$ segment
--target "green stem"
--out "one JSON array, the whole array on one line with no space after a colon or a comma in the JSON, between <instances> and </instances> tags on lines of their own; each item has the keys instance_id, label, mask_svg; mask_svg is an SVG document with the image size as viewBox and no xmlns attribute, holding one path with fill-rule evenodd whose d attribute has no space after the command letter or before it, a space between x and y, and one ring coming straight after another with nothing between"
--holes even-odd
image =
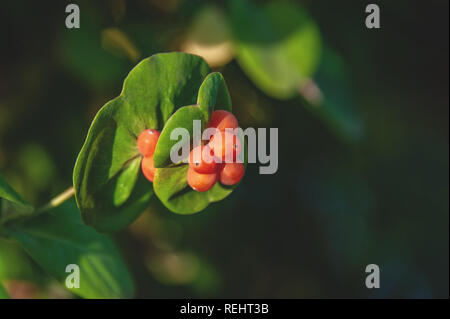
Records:
<instances>
[{"instance_id":1,"label":"green stem","mask_svg":"<svg viewBox=\"0 0 450 319\"><path fill-rule=\"evenodd\" d=\"M58 206L72 197L75 193L74 187L72 186L66 190L62 193L53 198L50 202L41 207L37 209L33 215L49 210Z\"/></svg>"},{"instance_id":2,"label":"green stem","mask_svg":"<svg viewBox=\"0 0 450 319\"><path fill-rule=\"evenodd\" d=\"M75 193L74 187L72 186L60 194L55 197L49 202L43 206L39 208L30 211L12 215L5 219L0 222L0 228L4 225L12 221L21 219L25 220L32 219L60 205L64 202L72 197Z\"/></svg>"}]
</instances>

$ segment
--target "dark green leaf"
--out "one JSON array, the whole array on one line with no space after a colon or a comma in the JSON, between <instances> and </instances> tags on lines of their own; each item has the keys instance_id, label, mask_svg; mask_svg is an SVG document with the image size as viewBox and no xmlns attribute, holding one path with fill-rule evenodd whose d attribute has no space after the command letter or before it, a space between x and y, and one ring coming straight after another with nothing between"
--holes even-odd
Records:
<instances>
[{"instance_id":1,"label":"dark green leaf","mask_svg":"<svg viewBox=\"0 0 450 319\"><path fill-rule=\"evenodd\" d=\"M20 195L16 193L2 177L0 174L0 224L17 217L30 215L29 214L33 211L33 207L24 200L22 199Z\"/></svg>"},{"instance_id":2,"label":"dark green leaf","mask_svg":"<svg viewBox=\"0 0 450 319\"><path fill-rule=\"evenodd\" d=\"M24 205L28 205L28 203L20 197L20 195L16 193L2 177L0 174L0 198L2 198L11 202L18 204Z\"/></svg>"},{"instance_id":3,"label":"dark green leaf","mask_svg":"<svg viewBox=\"0 0 450 319\"><path fill-rule=\"evenodd\" d=\"M314 21L303 8L291 2L279 1L268 2L262 9L245 0L234 0L231 5L232 23L237 50L237 60L245 72L260 89L270 96L281 99L287 99L296 96L299 87L315 72L320 60L321 44L321 37L317 26Z\"/></svg>"},{"instance_id":4,"label":"dark green leaf","mask_svg":"<svg viewBox=\"0 0 450 319\"><path fill-rule=\"evenodd\" d=\"M155 193L167 208L172 211L179 214L191 214L196 213L206 208L210 203L222 200L232 192L235 186L231 187L222 185L218 182L208 191L204 192L198 192L189 187L187 180L187 175L188 165L182 165L171 168L160 168L156 170L154 184Z\"/></svg>"},{"instance_id":5,"label":"dark green leaf","mask_svg":"<svg viewBox=\"0 0 450 319\"><path fill-rule=\"evenodd\" d=\"M133 285L130 275L113 242L108 236L97 233L94 229L84 225L81 220L75 202L71 200L41 216L23 223L16 223L8 228L8 234L22 245L31 258L37 262L41 267L64 285L67 277L70 273L65 272L68 264L77 264L80 269L80 288L70 288L73 293L86 298L124 298L133 296Z\"/></svg>"},{"instance_id":6,"label":"dark green leaf","mask_svg":"<svg viewBox=\"0 0 450 319\"><path fill-rule=\"evenodd\" d=\"M218 72L215 72L208 75L205 79L200 88L197 100L197 104L200 108L205 114L205 121L209 123L209 117L213 110L220 110L218 109L226 110L231 112L231 98L228 91L225 81L222 75Z\"/></svg>"},{"instance_id":7,"label":"dark green leaf","mask_svg":"<svg viewBox=\"0 0 450 319\"><path fill-rule=\"evenodd\" d=\"M77 160L74 171L74 184L77 202L84 221L98 230L106 232L120 229L128 225L142 212L152 195L152 185L141 178L140 167L141 158L137 148L136 139L140 132L148 128L161 130L173 112L182 106L195 103L198 90L210 68L201 57L183 53L166 53L155 55L140 62L130 73L125 81L121 95L108 103L98 112L92 124L84 145Z\"/></svg>"}]
</instances>

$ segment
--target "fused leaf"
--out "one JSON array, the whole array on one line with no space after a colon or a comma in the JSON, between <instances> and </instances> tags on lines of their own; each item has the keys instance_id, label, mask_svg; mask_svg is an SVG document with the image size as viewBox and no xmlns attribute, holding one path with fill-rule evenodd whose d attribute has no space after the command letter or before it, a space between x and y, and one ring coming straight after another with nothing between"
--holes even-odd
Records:
<instances>
[{"instance_id":1,"label":"fused leaf","mask_svg":"<svg viewBox=\"0 0 450 319\"><path fill-rule=\"evenodd\" d=\"M125 80L122 94L105 105L98 113L93 121L84 145L79 154L74 170L74 183L77 203L84 221L98 230L104 232L116 231L130 224L145 208L152 196L152 185L143 178L140 169L141 157L138 150L136 140L139 133L148 128L161 130L172 114L181 106L195 103L199 87L209 71L209 67L203 59L197 56L183 53L166 53L155 55L140 62L129 74Z\"/></svg>"},{"instance_id":2,"label":"fused leaf","mask_svg":"<svg viewBox=\"0 0 450 319\"><path fill-rule=\"evenodd\" d=\"M221 110L231 111L231 107L232 105L230 96L224 79L222 75L217 72L215 72L208 75L205 79L201 86L199 91L197 100L197 104L201 110L205 113L205 121L209 122L210 118L210 114L215 110L223 109Z\"/></svg>"}]
</instances>

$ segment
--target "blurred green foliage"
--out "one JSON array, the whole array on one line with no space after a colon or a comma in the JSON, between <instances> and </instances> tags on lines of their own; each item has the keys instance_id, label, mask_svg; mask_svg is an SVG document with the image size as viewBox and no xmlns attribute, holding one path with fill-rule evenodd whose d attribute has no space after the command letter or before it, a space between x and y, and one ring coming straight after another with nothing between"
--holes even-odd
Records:
<instances>
[{"instance_id":1,"label":"blurred green foliage","mask_svg":"<svg viewBox=\"0 0 450 319\"><path fill-rule=\"evenodd\" d=\"M109 236L97 233L93 228L85 226L82 222L74 200L72 199L53 209L39 217L7 228L7 236L18 241L30 257L47 273L64 285L69 273L66 268L69 264L77 264L80 268L80 284L78 288L71 288L72 292L84 298L129 298L133 296L134 291L132 280L126 267ZM14 265L9 258L5 260L10 265ZM11 279L10 275L4 278Z\"/></svg>"},{"instance_id":2,"label":"blurred green foliage","mask_svg":"<svg viewBox=\"0 0 450 319\"><path fill-rule=\"evenodd\" d=\"M303 8L286 1L276 2L269 2L261 8L244 0L233 0L231 7L231 19L234 37L236 43L237 59L239 63L255 84L267 94L276 98L285 99L291 98L296 95L306 80L314 74L321 57L321 40L318 28L314 21Z\"/></svg>"},{"instance_id":3,"label":"blurred green foliage","mask_svg":"<svg viewBox=\"0 0 450 319\"><path fill-rule=\"evenodd\" d=\"M33 282L37 282L42 281L43 273L39 272L38 268L36 266L25 253L18 244L10 240L2 239L0 241L0 280L27 280Z\"/></svg>"},{"instance_id":4,"label":"blurred green foliage","mask_svg":"<svg viewBox=\"0 0 450 319\"><path fill-rule=\"evenodd\" d=\"M64 201L55 199L49 204L36 209L20 197L0 176L0 283L6 284L13 298L19 298L48 297L49 292L44 291L49 286L50 276L61 283L60 289L65 286L66 279L71 271L67 267L74 264L82 270L79 287L70 288L74 294L87 298L128 298L134 296L134 287L129 272L110 237L98 233L93 229L82 223L80 214L74 200L66 196ZM70 194L74 188L70 188L66 193Z\"/></svg>"},{"instance_id":5,"label":"blurred green foliage","mask_svg":"<svg viewBox=\"0 0 450 319\"><path fill-rule=\"evenodd\" d=\"M290 298L305 297L448 297L448 191L448 2L443 0L421 1L377 1L382 13L380 30L368 30L363 26L365 2L337 1L296 1L287 14L285 5L266 1L239 2L171 0L111 1L78 1L81 11L81 29L72 31L65 28L65 2L35 2L15 1L4 3L0 12L2 49L0 81L0 170L8 182L26 199L35 204L42 204L72 183L72 170L93 116L104 103L118 95L125 76L139 60L157 52L185 51L202 55L214 69L222 73L229 87L235 114L243 126L279 128L279 171L274 176L259 175L256 165L249 165L244 180L234 193L219 204L209 206L204 212L190 216L173 215L159 201L152 201L147 211L129 228L115 235L137 285L137 297L254 297ZM364 288L365 265L376 262L381 268L381 288L375 291ZM197 31L209 21L217 21L211 34ZM7 257L1 257L12 249L5 248L0 250L0 266ZM34 271L40 272L40 266L32 264ZM6 285L9 291L17 286Z\"/></svg>"}]
</instances>

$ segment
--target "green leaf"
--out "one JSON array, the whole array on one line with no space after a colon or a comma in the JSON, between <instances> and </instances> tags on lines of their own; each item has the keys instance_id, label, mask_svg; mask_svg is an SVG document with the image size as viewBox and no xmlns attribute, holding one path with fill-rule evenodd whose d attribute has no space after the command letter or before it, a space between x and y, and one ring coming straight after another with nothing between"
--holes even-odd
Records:
<instances>
[{"instance_id":1,"label":"green leaf","mask_svg":"<svg viewBox=\"0 0 450 319\"><path fill-rule=\"evenodd\" d=\"M179 142L176 140L171 140L170 135L175 128L185 128L192 138L193 132L193 120L202 120L202 128L209 122L210 114L216 109L223 109L231 112L231 99L223 76L219 72L215 72L208 75L200 86L197 101L197 105L185 106L176 111L167 121L161 134L154 154L154 163L155 167L160 168L166 167L173 164L170 159L170 152L173 146Z\"/></svg>"},{"instance_id":2,"label":"green leaf","mask_svg":"<svg viewBox=\"0 0 450 319\"><path fill-rule=\"evenodd\" d=\"M43 277L42 271L35 265L25 251L21 248L19 244L14 241L0 238L0 281L5 280L23 280L35 282L39 282Z\"/></svg>"},{"instance_id":3,"label":"green leaf","mask_svg":"<svg viewBox=\"0 0 450 319\"><path fill-rule=\"evenodd\" d=\"M207 192L198 192L189 187L187 181L187 173L188 165L184 164L174 163L178 166L166 167L171 163L170 156L170 149L179 141L175 140L170 140L170 134L174 128L186 128L192 138L193 132L193 120L202 120L202 126L206 125L209 121L210 114L216 109L223 109L231 111L231 99L225 81L220 73L211 73L204 81L200 88L198 96L197 105L192 105L183 107L173 114L162 131L154 154L154 160L156 168L154 183L154 192L167 208L173 212L180 214L192 214L200 211L206 208L209 204L223 199L229 195L237 185L231 187L222 185L218 183Z\"/></svg>"},{"instance_id":4,"label":"green leaf","mask_svg":"<svg viewBox=\"0 0 450 319\"><path fill-rule=\"evenodd\" d=\"M199 90L197 101L197 104L202 111L204 112L205 116L205 121L209 122L210 118L210 114L215 110L225 110L231 112L231 98L227 86L223 77L219 72L215 72L210 74L206 77Z\"/></svg>"},{"instance_id":5,"label":"green leaf","mask_svg":"<svg viewBox=\"0 0 450 319\"><path fill-rule=\"evenodd\" d=\"M245 0L233 0L231 4L231 12L233 32L237 50L237 60L244 71L256 85L269 96L280 99L288 99L297 95L298 88L315 72L320 60L321 46L321 39L319 30L314 21L302 7L291 2L279 1L270 2L260 8Z\"/></svg>"},{"instance_id":6,"label":"green leaf","mask_svg":"<svg viewBox=\"0 0 450 319\"><path fill-rule=\"evenodd\" d=\"M16 223L8 228L8 235L19 242L32 259L38 263L42 268L65 286L66 277L71 274L66 272L67 265L72 264L78 265L80 269L80 288L70 288L73 293L85 298L125 298L133 296L133 285L130 275L113 242L107 235L99 234L93 229L83 224L78 213L75 203L71 200L51 210L46 214L23 223Z\"/></svg>"},{"instance_id":7,"label":"green leaf","mask_svg":"<svg viewBox=\"0 0 450 319\"><path fill-rule=\"evenodd\" d=\"M9 295L6 290L2 284L1 282L0 284L0 299L8 299L10 298Z\"/></svg>"},{"instance_id":8,"label":"green leaf","mask_svg":"<svg viewBox=\"0 0 450 319\"><path fill-rule=\"evenodd\" d=\"M118 84L127 73L131 65L126 59L107 51L110 46L104 35L105 34L98 22L102 18L96 15L97 10L90 8L91 4L87 2L83 7L89 14L82 15L81 27L74 32L62 32L60 46L61 59L63 60L62 66L76 78L95 90L103 90L111 88ZM83 51L83 54L78 53Z\"/></svg>"},{"instance_id":9,"label":"green leaf","mask_svg":"<svg viewBox=\"0 0 450 319\"><path fill-rule=\"evenodd\" d=\"M200 85L209 71L209 67L203 59L197 56L183 53L166 53L155 55L140 62L130 73L125 80L121 95L109 102L98 112L90 128L84 145L78 157L74 170L74 185L76 192L76 199L84 221L98 230L104 232L116 231L130 224L144 210L152 195L152 185L144 180L140 171L141 157L138 150L136 140L139 133L148 128L161 130L175 110L184 105L194 104Z\"/></svg>"},{"instance_id":10,"label":"green leaf","mask_svg":"<svg viewBox=\"0 0 450 319\"><path fill-rule=\"evenodd\" d=\"M170 153L173 146L178 143L178 140L172 140L170 137L173 130L177 128L186 128L192 138L193 134L193 120L200 120L202 123L202 128L207 123L205 114L197 105L192 105L188 106L184 106L178 110L170 117L160 135L153 157L155 167L162 168L173 164L170 158Z\"/></svg>"},{"instance_id":11,"label":"green leaf","mask_svg":"<svg viewBox=\"0 0 450 319\"><path fill-rule=\"evenodd\" d=\"M22 199L20 195L16 193L2 177L0 174L0 224L12 219L22 216L27 216L33 211L33 207L23 199Z\"/></svg>"},{"instance_id":12,"label":"green leaf","mask_svg":"<svg viewBox=\"0 0 450 319\"><path fill-rule=\"evenodd\" d=\"M209 190L205 192L197 192L190 187L187 182L187 176L188 164L183 165L171 168L158 168L155 174L154 185L155 193L167 208L173 212L180 214L191 214L199 212L207 207L210 203L222 200L230 194L236 186L224 186L218 182Z\"/></svg>"},{"instance_id":13,"label":"green leaf","mask_svg":"<svg viewBox=\"0 0 450 319\"><path fill-rule=\"evenodd\" d=\"M16 193L2 177L0 174L0 197L11 202L22 205L29 205L26 201L22 199L20 195Z\"/></svg>"}]
</instances>

